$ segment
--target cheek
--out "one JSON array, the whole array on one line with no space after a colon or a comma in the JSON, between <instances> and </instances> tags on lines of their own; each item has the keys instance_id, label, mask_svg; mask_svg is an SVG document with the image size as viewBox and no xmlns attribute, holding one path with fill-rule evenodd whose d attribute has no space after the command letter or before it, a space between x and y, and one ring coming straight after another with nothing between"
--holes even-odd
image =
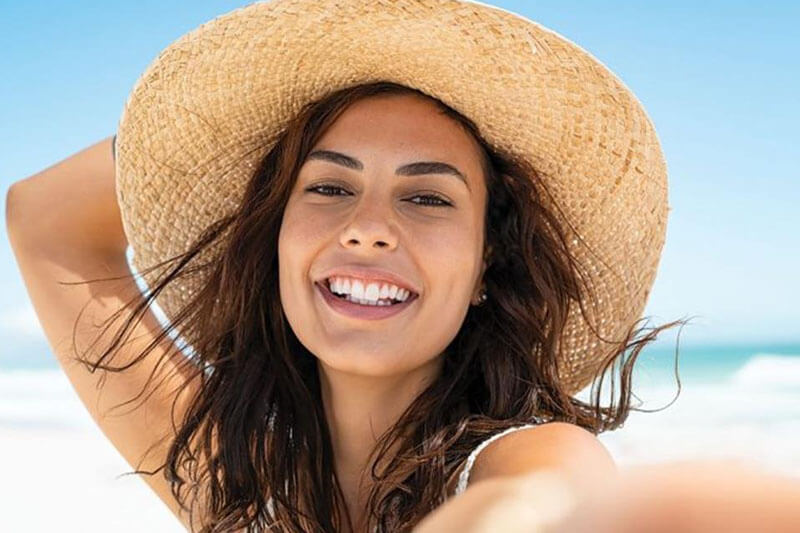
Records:
<instances>
[{"instance_id":1,"label":"cheek","mask_svg":"<svg viewBox=\"0 0 800 533\"><path fill-rule=\"evenodd\" d=\"M279 261L283 267L284 263L295 272L304 269L309 269L314 256L325 243L330 241L332 235L330 230L334 225L320 214L319 210L303 209L301 205L294 206L290 203L285 210L280 229L278 246L279 252Z\"/></svg>"},{"instance_id":2,"label":"cheek","mask_svg":"<svg viewBox=\"0 0 800 533\"><path fill-rule=\"evenodd\" d=\"M281 223L280 238L286 241L292 246L308 246L314 242L324 237L324 229L330 227L330 223L324 219L318 211L314 210L303 209L299 206L294 206L290 204L284 213L283 219Z\"/></svg>"},{"instance_id":3,"label":"cheek","mask_svg":"<svg viewBox=\"0 0 800 533\"><path fill-rule=\"evenodd\" d=\"M475 263L480 249L479 235L466 223L464 224L437 228L433 231L429 231L421 234L419 239L415 239L420 251L424 251L426 264L435 265L435 270L432 274L439 272L444 273L459 272L461 277L468 273Z\"/></svg>"},{"instance_id":4,"label":"cheek","mask_svg":"<svg viewBox=\"0 0 800 533\"><path fill-rule=\"evenodd\" d=\"M286 298L291 298L292 288L298 283L302 284L310 281L309 274L314 254L320 240L324 237L319 230L319 226L315 226L314 222L303 217L294 211L287 209L281 224L278 239L278 256L280 291L282 300L286 303Z\"/></svg>"}]
</instances>

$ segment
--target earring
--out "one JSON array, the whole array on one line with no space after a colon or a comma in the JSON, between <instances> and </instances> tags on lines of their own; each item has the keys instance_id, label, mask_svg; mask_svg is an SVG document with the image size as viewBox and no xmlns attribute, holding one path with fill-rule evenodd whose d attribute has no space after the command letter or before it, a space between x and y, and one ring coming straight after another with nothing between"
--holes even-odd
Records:
<instances>
[{"instance_id":1,"label":"earring","mask_svg":"<svg viewBox=\"0 0 800 533\"><path fill-rule=\"evenodd\" d=\"M482 290L478 297L478 303L475 305L481 305L486 301L488 297L486 291Z\"/></svg>"}]
</instances>

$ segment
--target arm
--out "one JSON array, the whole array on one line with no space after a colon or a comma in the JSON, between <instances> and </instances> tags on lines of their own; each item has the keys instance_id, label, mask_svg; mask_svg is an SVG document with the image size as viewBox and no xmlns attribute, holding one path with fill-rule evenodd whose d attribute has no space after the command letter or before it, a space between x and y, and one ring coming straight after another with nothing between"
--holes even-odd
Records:
<instances>
[{"instance_id":1,"label":"arm","mask_svg":"<svg viewBox=\"0 0 800 533\"><path fill-rule=\"evenodd\" d=\"M6 201L6 219L7 229L13 245L17 235L28 241L36 240L52 244L57 240L62 245L109 255L124 256L128 243L123 230L120 211L115 194L115 171L112 156L112 138L109 137L27 178L13 184L8 191Z\"/></svg>"},{"instance_id":2,"label":"arm","mask_svg":"<svg viewBox=\"0 0 800 533\"><path fill-rule=\"evenodd\" d=\"M578 502L578 494L574 485L570 484L560 470L548 468L518 476L495 477L472 485L460 495L450 500L432 512L414 529L413 533L491 533L499 531L507 533L580 533L572 529L558 529L563 520L573 512ZM585 532L600 533L590 529Z\"/></svg>"},{"instance_id":3,"label":"arm","mask_svg":"<svg viewBox=\"0 0 800 533\"><path fill-rule=\"evenodd\" d=\"M42 171L11 186L6 196L6 222L9 239L30 298L53 353L87 410L106 436L132 467L147 470L157 469L164 461L172 431L170 413L176 390L192 380L196 373L168 336L161 339L142 361L121 372L89 372L86 366L76 363L73 341L81 356L94 360L99 353L90 345L102 332L102 322L130 300L142 301L143 297L129 269L125 255L127 243L115 194L115 174L109 137ZM120 367L139 355L156 337L162 328L154 314L148 310L129 332L130 336L109 361L112 366ZM162 472L142 477L176 515L180 513ZM195 394L189 387L176 406L176 424L182 418L186 407L185 400ZM136 397L151 379L146 392L130 404L111 412L112 408ZM91 279L128 276L118 280L81 283ZM117 320L108 327L112 333L123 324ZM80 282L73 286L62 282ZM150 450L159 440L164 442Z\"/></svg>"},{"instance_id":4,"label":"arm","mask_svg":"<svg viewBox=\"0 0 800 533\"><path fill-rule=\"evenodd\" d=\"M413 533L491 533L497 531L508 533L637 533L645 530L652 533L704 533L710 531L748 532L753 531L787 532L800 530L800 479L767 473L755 467L726 462L667 463L627 468L609 476L589 475L582 489L569 479L572 475L559 468L541 469L518 476L493 477L471 485L463 494L449 501L430 514L419 524Z\"/></svg>"},{"instance_id":5,"label":"arm","mask_svg":"<svg viewBox=\"0 0 800 533\"><path fill-rule=\"evenodd\" d=\"M711 461L707 460L656 464L627 468L616 479L581 502L552 533L637 533L644 530L654 533L702 533L714 531L743 532L763 531L776 533L800 531L800 478L769 473L752 464L739 464L732 461Z\"/></svg>"},{"instance_id":6,"label":"arm","mask_svg":"<svg viewBox=\"0 0 800 533\"><path fill-rule=\"evenodd\" d=\"M488 533L492 531L503 531L509 533L547 531L548 524L555 524L576 505L578 501L601 485L616 477L617 470L609 453L596 437L589 432L572 424L553 422L507 435L490 444L477 458L467 488L463 494L451 499L429 514L413 533Z\"/></svg>"}]
</instances>

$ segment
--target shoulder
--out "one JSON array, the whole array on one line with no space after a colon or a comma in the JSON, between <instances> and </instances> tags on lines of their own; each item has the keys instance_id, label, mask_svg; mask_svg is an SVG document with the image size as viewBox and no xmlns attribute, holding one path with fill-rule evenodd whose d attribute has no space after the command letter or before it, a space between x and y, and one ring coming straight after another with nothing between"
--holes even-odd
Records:
<instances>
[{"instance_id":1,"label":"shoulder","mask_svg":"<svg viewBox=\"0 0 800 533\"><path fill-rule=\"evenodd\" d=\"M539 469L550 468L563 471L568 477L584 478L589 471L596 476L607 476L613 474L616 470L613 459L606 448L595 435L580 426L563 422L550 422L536 426L509 433L489 444L476 458L470 479L471 484L483 480L500 476L513 476L526 474Z\"/></svg>"}]
</instances>

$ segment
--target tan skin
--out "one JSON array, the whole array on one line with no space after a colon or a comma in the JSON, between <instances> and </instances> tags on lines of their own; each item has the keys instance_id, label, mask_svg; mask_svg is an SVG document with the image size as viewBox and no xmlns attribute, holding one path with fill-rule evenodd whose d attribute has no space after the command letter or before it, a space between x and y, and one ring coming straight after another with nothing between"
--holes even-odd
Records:
<instances>
[{"instance_id":1,"label":"tan skin","mask_svg":"<svg viewBox=\"0 0 800 533\"><path fill-rule=\"evenodd\" d=\"M455 333L470 304L476 302L482 274L484 192L475 144L455 124L437 114L427 101L395 96L390 102L379 98L363 101L348 110L317 145L349 154L364 163L360 172L321 161L306 161L286 213L280 239L281 297L296 334L319 357L326 413L333 432L336 467L345 491L348 509L363 531L363 489L359 497L358 482L371 445L438 369L438 355ZM114 168L109 137L10 187L6 199L6 227L19 268L44 332L64 372L98 426L132 467L149 468L162 464L167 447L159 447L141 462L145 449L169 432L169 412L173 399L168 392L151 395L140 409L107 417L108 408L138 394L167 345L157 348L146 360L123 373L108 374L103 389L96 389L98 376L69 361L73 329L79 311L86 306L74 341L83 349L98 334L95 325L140 291L132 280L73 286L58 285L58 281L81 281L130 273L124 256L127 245L114 192ZM687 503L682 491L693 489L692 497L719 493L713 479L699 487L685 470L668 485L664 478L644 478L653 497L647 500L626 497L643 493L635 478L615 489L626 507L608 505L608 493L596 487L616 479L614 461L596 437L571 424L552 423L507 435L483 450L473 468L468 491L432 512L416 532L486 533L475 520L510 497L526 494L516 482L529 473L549 469L559 472L588 502L561 531L580 531L574 521L615 524L615 512L639 524L656 519L666 532L672 523L684 525L671 510ZM314 299L311 282L320 271L354 259L382 264L419 286L422 298L405 315L368 324L336 316ZM797 483L773 484L771 478L753 473L747 478L728 472L722 484L756 487L732 508L711 498L703 499L704 511L726 511L703 515L734 523L750 511L763 509L785 523L798 517L793 505L774 506L769 502L800 500ZM417 160L439 160L454 165L467 176L469 187L449 176L398 177L393 172L398 165ZM115 364L139 354L160 327L149 311L134 332L135 341L121 349ZM188 520L171 495L168 483L158 475L142 477L188 529ZM348 186L352 196L327 197L304 193L304 187L322 179ZM457 208L422 207L404 201L430 191L448 198ZM165 391L174 391L191 376L176 374ZM505 525L505 531L532 531L519 520ZM416 340L412 351L405 344L408 337ZM180 417L186 403L179 402L176 417Z\"/></svg>"}]
</instances>

